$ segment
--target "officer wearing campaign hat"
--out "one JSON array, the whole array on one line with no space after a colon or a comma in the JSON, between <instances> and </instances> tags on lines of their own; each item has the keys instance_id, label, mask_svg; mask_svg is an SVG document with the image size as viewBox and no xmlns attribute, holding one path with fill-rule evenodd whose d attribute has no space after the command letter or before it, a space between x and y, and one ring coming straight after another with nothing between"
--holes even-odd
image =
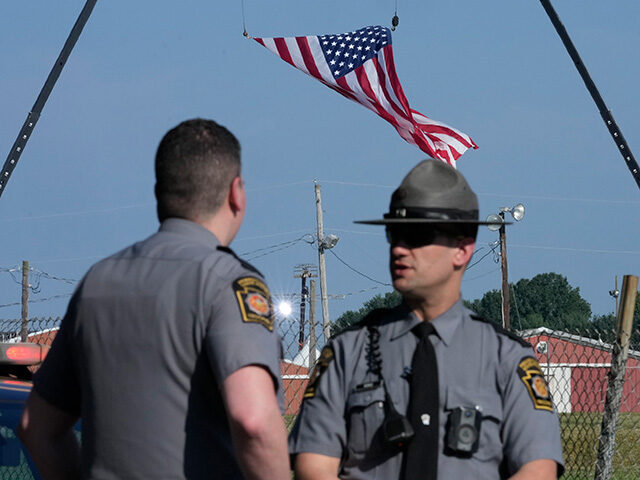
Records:
<instances>
[{"instance_id":1,"label":"officer wearing campaign hat","mask_svg":"<svg viewBox=\"0 0 640 480\"><path fill-rule=\"evenodd\" d=\"M530 344L466 309L460 295L461 280L473 253L478 225L502 223L478 220L478 199L460 172L437 160L425 160L412 169L392 195L389 210L382 219L355 222L385 226L390 246L389 266L394 288L404 299L396 308L374 310L360 322L330 340L324 348L305 392L302 408L288 440L296 472L301 478L380 479L503 479L516 475L520 478L554 479L563 472L559 422L546 381Z\"/></svg>"}]
</instances>

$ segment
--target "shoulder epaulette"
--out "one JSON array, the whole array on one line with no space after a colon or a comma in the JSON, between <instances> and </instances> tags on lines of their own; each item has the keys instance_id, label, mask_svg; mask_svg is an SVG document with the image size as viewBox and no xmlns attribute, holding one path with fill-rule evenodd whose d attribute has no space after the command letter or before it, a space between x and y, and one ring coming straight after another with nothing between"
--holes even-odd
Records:
<instances>
[{"instance_id":1,"label":"shoulder epaulette","mask_svg":"<svg viewBox=\"0 0 640 480\"><path fill-rule=\"evenodd\" d=\"M507 330L501 326L484 318L474 314L470 316L474 320L479 321L485 323L489 325L499 334L506 336L515 341L519 343L525 347L531 348L531 344L519 336L514 333Z\"/></svg>"},{"instance_id":2,"label":"shoulder epaulette","mask_svg":"<svg viewBox=\"0 0 640 480\"><path fill-rule=\"evenodd\" d=\"M264 276L258 269L248 262L238 256L231 248L224 246L219 245L216 250L222 251L231 255L239 261L243 267L258 274L259 275L264 278Z\"/></svg>"},{"instance_id":3,"label":"shoulder epaulette","mask_svg":"<svg viewBox=\"0 0 640 480\"><path fill-rule=\"evenodd\" d=\"M349 331L353 331L368 327L369 326L376 326L381 324L384 319L386 315L391 309L385 308L379 308L371 311L363 318L357 322L343 329L337 336Z\"/></svg>"}]
</instances>

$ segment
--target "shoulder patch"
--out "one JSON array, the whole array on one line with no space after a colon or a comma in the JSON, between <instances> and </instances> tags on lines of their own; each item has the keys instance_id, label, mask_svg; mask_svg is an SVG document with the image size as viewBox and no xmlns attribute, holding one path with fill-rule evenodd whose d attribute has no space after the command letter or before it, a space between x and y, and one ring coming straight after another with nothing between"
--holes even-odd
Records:
<instances>
[{"instance_id":1,"label":"shoulder patch","mask_svg":"<svg viewBox=\"0 0 640 480\"><path fill-rule=\"evenodd\" d=\"M473 319L485 323L489 325L499 334L506 336L522 345L527 348L532 348L531 344L519 336L514 333L507 330L501 326L475 314L470 316Z\"/></svg>"},{"instance_id":2,"label":"shoulder patch","mask_svg":"<svg viewBox=\"0 0 640 480\"><path fill-rule=\"evenodd\" d=\"M219 245L216 250L222 251L229 254L233 256L240 262L242 266L251 271L256 273L262 277L265 277L258 269L248 262L239 257L231 248Z\"/></svg>"},{"instance_id":3,"label":"shoulder patch","mask_svg":"<svg viewBox=\"0 0 640 480\"><path fill-rule=\"evenodd\" d=\"M540 366L537 359L531 356L527 356L522 358L517 368L517 373L524 384L532 400L535 409L547 410L553 412L554 410L549 389Z\"/></svg>"},{"instance_id":4,"label":"shoulder patch","mask_svg":"<svg viewBox=\"0 0 640 480\"><path fill-rule=\"evenodd\" d=\"M315 397L320 377L326 370L328 366L334 359L334 352L331 345L325 345L323 348L311 375L307 386L305 390L303 398L311 398Z\"/></svg>"},{"instance_id":5,"label":"shoulder patch","mask_svg":"<svg viewBox=\"0 0 640 480\"><path fill-rule=\"evenodd\" d=\"M258 323L272 332L274 328L274 317L270 294L268 288L264 282L256 277L247 276L236 279L232 285L240 310L243 322Z\"/></svg>"}]
</instances>

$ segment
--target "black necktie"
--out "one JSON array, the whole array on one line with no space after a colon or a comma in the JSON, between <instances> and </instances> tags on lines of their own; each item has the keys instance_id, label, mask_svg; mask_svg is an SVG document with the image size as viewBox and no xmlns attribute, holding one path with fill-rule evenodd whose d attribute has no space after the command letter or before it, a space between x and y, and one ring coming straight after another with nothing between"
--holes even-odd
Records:
<instances>
[{"instance_id":1,"label":"black necktie","mask_svg":"<svg viewBox=\"0 0 640 480\"><path fill-rule=\"evenodd\" d=\"M428 322L423 321L412 330L419 340L412 361L412 375L410 389L409 420L414 430L414 436L405 455L404 480L437 480L437 472L439 420L439 396L437 363L434 348L427 337L434 332L433 326Z\"/></svg>"}]
</instances>

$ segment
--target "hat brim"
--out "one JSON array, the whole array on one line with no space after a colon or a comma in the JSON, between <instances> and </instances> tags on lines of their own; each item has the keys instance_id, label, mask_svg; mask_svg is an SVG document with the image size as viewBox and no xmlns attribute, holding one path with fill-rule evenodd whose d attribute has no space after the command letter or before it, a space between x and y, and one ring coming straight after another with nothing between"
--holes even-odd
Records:
<instances>
[{"instance_id":1,"label":"hat brim","mask_svg":"<svg viewBox=\"0 0 640 480\"><path fill-rule=\"evenodd\" d=\"M509 225L514 222L489 221L479 220L459 219L455 220L451 219L434 219L409 217L411 218L393 218L373 220L366 220L354 221L353 223L359 224L380 225L405 224L411 223L416 224L437 224L460 225Z\"/></svg>"}]
</instances>

